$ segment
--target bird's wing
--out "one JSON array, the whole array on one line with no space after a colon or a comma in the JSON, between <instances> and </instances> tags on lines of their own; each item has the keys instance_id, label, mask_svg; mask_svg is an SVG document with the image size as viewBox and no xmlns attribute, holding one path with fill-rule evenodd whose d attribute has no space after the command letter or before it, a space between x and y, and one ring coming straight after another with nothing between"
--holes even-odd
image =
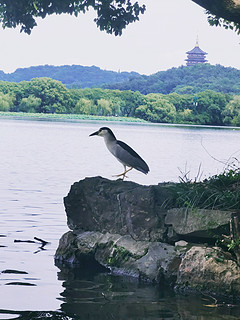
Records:
<instances>
[{"instance_id":1,"label":"bird's wing","mask_svg":"<svg viewBox=\"0 0 240 320\"><path fill-rule=\"evenodd\" d=\"M116 146L115 155L119 160L121 162L126 165L130 167L132 167L146 174L147 173L149 172L149 168L145 161L129 146L125 143L121 141L117 140L116 142Z\"/></svg>"}]
</instances>

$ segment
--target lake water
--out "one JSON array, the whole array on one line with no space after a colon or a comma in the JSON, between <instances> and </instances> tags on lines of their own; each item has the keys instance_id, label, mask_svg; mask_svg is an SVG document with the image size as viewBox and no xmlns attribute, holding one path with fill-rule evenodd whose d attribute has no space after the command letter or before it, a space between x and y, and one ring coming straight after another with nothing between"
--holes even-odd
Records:
<instances>
[{"instance_id":1,"label":"lake water","mask_svg":"<svg viewBox=\"0 0 240 320\"><path fill-rule=\"evenodd\" d=\"M54 255L60 236L68 230L62 199L68 192L72 183L86 177L99 175L111 179L113 175L122 172L122 165L107 151L102 138L88 135L107 123L95 122L55 122L0 120L0 247L0 319L123 319L178 319L195 320L240 319L240 308L209 308L203 305L214 303L210 297L195 296L187 297L176 295L170 290L144 283L139 283L134 279L115 276L93 270L79 270L54 266ZM151 170L147 176L133 169L128 175L130 180L143 184L155 184L165 181L178 181L180 177L189 171L189 178L204 178L222 171L227 164L240 158L240 131L231 129L150 125L108 123L118 138L128 143L145 159ZM29 240L33 241L35 236L49 242L43 249L38 242L24 242Z\"/></svg>"}]
</instances>

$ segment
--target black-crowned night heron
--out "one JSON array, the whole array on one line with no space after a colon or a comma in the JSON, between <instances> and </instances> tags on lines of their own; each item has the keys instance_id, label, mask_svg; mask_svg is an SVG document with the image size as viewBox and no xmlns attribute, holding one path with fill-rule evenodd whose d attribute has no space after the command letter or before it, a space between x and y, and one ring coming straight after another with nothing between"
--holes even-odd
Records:
<instances>
[{"instance_id":1,"label":"black-crowned night heron","mask_svg":"<svg viewBox=\"0 0 240 320\"><path fill-rule=\"evenodd\" d=\"M124 172L116 176L118 177L122 176L123 180L128 172L134 168L135 169L145 174L149 173L149 168L145 161L129 146L125 143L116 139L116 138L112 131L107 127L102 127L97 131L89 135L92 136L97 135L103 137L106 145L109 151L116 157L118 161L122 163L124 167ZM129 169L125 168L127 167L131 167Z\"/></svg>"}]
</instances>

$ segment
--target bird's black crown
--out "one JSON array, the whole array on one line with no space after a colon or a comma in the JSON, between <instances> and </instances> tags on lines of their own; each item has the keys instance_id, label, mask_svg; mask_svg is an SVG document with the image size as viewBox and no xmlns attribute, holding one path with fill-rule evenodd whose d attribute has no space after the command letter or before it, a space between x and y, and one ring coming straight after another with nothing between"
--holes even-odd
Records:
<instances>
[{"instance_id":1,"label":"bird's black crown","mask_svg":"<svg viewBox=\"0 0 240 320\"><path fill-rule=\"evenodd\" d=\"M110 128L106 127L101 127L99 130L100 133L101 131L105 130L109 132L110 135L111 133L112 138L113 136L115 140L116 138L114 134Z\"/></svg>"}]
</instances>

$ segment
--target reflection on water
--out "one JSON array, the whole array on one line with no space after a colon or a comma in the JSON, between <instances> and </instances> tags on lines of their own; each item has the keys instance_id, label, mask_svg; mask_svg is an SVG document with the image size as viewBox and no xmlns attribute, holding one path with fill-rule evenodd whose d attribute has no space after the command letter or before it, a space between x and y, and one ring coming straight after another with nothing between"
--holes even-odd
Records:
<instances>
[{"instance_id":1,"label":"reflection on water","mask_svg":"<svg viewBox=\"0 0 240 320\"><path fill-rule=\"evenodd\" d=\"M67 231L66 220L62 199L67 194L72 183L88 176L101 175L112 180L112 175L122 172L122 166L107 150L101 137L89 138L89 134L97 130L103 123L59 123L0 120L0 193L1 197L0 206L0 319L94 319L208 319L239 319L236 308L206 308L201 297L189 297L177 296L171 291L147 284L140 284L132 279L113 276L105 273L86 273L80 270L61 267L61 272L54 264L54 256L60 236ZM134 170L129 173L130 180L143 184L154 184L165 181L178 181L179 168L189 170L194 178L200 163L204 177L222 171L223 164L215 161L203 150L202 142L215 158L226 161L230 156L239 156L239 137L240 131L197 128L181 128L161 126L123 125L109 123L117 137L131 145L148 163L151 171L147 176ZM43 249L35 237L45 240L49 243ZM212 303L211 299L206 304Z\"/></svg>"},{"instance_id":2,"label":"reflection on water","mask_svg":"<svg viewBox=\"0 0 240 320\"><path fill-rule=\"evenodd\" d=\"M229 319L235 319L239 314L240 309L217 309L211 310L203 305L213 303L210 298L203 300L203 297L198 296L194 296L190 298L174 294L173 290L144 283L140 283L135 279L129 277L115 276L105 273L98 273L88 272L78 269L73 270L58 266L62 269L57 276L62 280L64 280L63 284L64 290L61 294L63 303L60 309L72 317L77 317L77 319L97 319L101 320L112 319L162 319L171 320L180 319L184 320L205 319Z\"/></svg>"},{"instance_id":3,"label":"reflection on water","mask_svg":"<svg viewBox=\"0 0 240 320\"><path fill-rule=\"evenodd\" d=\"M213 303L211 297L201 296L197 295L189 296L176 295L171 289L152 285L147 283L142 283L130 277L116 276L106 273L97 272L97 270L90 270L58 266L61 270L58 273L58 279L62 281L62 291L58 299L61 301L60 309L56 311L24 311L17 313L13 311L4 310L0 310L0 319L5 319L1 316L5 315L7 319L50 319L69 320L73 319L80 320L99 320L126 319L133 320L154 319L175 320L179 319L184 320L235 320L239 319L240 308L234 307L211 308L205 306Z\"/></svg>"}]
</instances>

